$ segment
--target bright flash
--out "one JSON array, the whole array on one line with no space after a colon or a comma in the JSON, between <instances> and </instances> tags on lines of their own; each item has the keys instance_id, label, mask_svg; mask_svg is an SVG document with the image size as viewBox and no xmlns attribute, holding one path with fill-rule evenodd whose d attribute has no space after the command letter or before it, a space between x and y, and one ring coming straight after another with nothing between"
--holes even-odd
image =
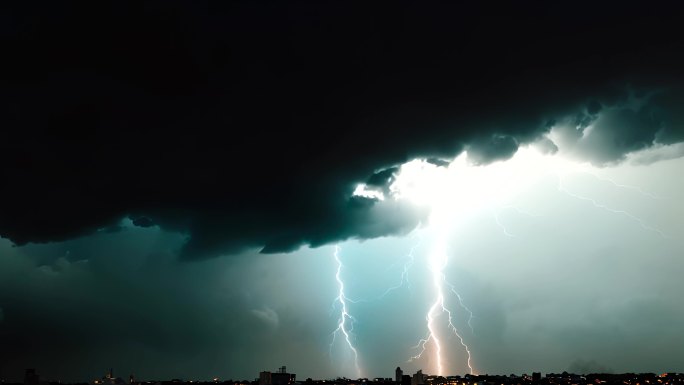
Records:
<instances>
[{"instance_id":1,"label":"bright flash","mask_svg":"<svg viewBox=\"0 0 684 385\"><path fill-rule=\"evenodd\" d=\"M585 171L591 167L586 164L577 164L557 156L545 155L529 147L519 149L512 159L481 166L469 165L466 151L458 156L446 167L439 167L424 160L415 160L402 165L394 183L390 187L391 194L397 199L406 199L420 205L428 205L435 209L448 212L463 211L473 212L486 207L501 205L517 196L544 175L564 175L570 172Z\"/></svg>"},{"instance_id":2,"label":"bright flash","mask_svg":"<svg viewBox=\"0 0 684 385\"><path fill-rule=\"evenodd\" d=\"M427 336L419 341L415 348L420 352L409 361L420 359L428 352L432 353L430 361L434 365L433 369L439 376L451 373L443 356L449 347L444 337L439 335L438 323L445 325L453 332L465 353L465 363L470 373L474 372L470 347L454 323L454 310L447 307L445 297L453 293L458 299L461 309L465 311L472 331L472 312L463 305L463 301L455 286L447 281L444 271L449 259L448 241L453 225L465 223L474 215L481 213L490 213L494 222L507 237L515 236L500 222L498 213L500 209L512 209L524 213L514 205L516 198L531 189L544 177L552 176L557 179L559 192L611 213L624 216L644 228L665 236L661 231L647 225L644 221L628 212L599 203L593 199L570 191L561 183L568 174L582 173L597 177L592 166L569 160L557 155L542 154L532 147L521 147L512 159L481 166L469 164L467 154L463 153L457 157L446 167L440 167L424 160L415 160L402 165L394 182L390 187L390 195L396 199L405 199L419 205L431 207L429 226L434 235L433 253L427 258L434 292L431 304L425 316ZM623 185L607 180L616 187L633 189L636 187Z\"/></svg>"}]
</instances>

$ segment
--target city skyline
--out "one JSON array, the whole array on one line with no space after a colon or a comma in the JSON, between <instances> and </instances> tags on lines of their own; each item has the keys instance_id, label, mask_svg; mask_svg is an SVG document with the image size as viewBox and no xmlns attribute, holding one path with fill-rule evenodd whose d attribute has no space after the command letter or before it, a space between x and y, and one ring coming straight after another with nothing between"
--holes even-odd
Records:
<instances>
[{"instance_id":1,"label":"city skyline","mask_svg":"<svg viewBox=\"0 0 684 385\"><path fill-rule=\"evenodd\" d=\"M603 370L592 372L574 373L565 371L561 373L546 373L536 372L517 374L473 374L440 376L423 372L420 368L414 374L404 374L400 366L395 369L395 378L389 377L361 378L357 379L342 377L323 379L313 379L309 377L304 380L296 380L296 373L289 373L285 365L273 371L261 371L258 376L252 380L246 379L222 379L217 377L207 380L176 379L156 380L136 378L134 374L128 375L128 380L114 375L114 369L110 368L102 378L89 381L74 382L79 384L90 383L94 385L139 384L157 384L161 385L172 384L220 384L279 385L324 383L365 384L365 383L403 385L445 384L449 385L493 383L504 382L504 383L533 384L546 383L559 385L564 384L592 383L596 381L629 385L633 383L646 383L673 384L684 382L684 373L613 373ZM37 369L26 369L23 383L25 385L58 384L63 382L43 379Z\"/></svg>"}]
</instances>

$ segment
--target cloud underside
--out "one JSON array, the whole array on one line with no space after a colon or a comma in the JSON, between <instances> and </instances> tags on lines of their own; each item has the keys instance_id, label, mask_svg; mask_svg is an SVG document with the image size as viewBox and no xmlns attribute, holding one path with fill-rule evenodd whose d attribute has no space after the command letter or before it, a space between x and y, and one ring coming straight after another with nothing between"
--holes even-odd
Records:
<instances>
[{"instance_id":1,"label":"cloud underside","mask_svg":"<svg viewBox=\"0 0 684 385\"><path fill-rule=\"evenodd\" d=\"M573 9L561 19L540 17L534 25L517 25L514 8L494 15L477 8L465 13L458 9L433 10L404 4L402 11L376 8L335 10L312 6L306 14L295 6L279 5L256 7L250 5L207 13L200 7L180 10L171 5L151 6L144 15L122 8L93 9L90 18L78 18L75 13L41 10L44 24L12 23L7 55L13 70L3 73L2 125L7 132L0 145L0 171L7 185L0 202L0 234L19 245L64 240L104 230L115 231L120 219L130 217L139 227L159 226L189 235L182 256L200 259L255 248L268 252L290 251L307 244L315 246L350 238L362 239L409 232L425 218L424 210L399 203L351 197L357 183L386 184L394 167L413 158L450 159L466 149L473 164L509 159L521 145L538 142L549 152L559 151L598 165L616 164L637 151L684 141L683 90L679 69L684 67L676 35L666 21L653 22L637 8L594 10L592 15ZM643 163L663 158L656 155L640 158ZM32 10L16 10L18 20ZM117 32L120 25L130 26L126 32ZM614 28L603 28L608 19Z\"/></svg>"}]
</instances>

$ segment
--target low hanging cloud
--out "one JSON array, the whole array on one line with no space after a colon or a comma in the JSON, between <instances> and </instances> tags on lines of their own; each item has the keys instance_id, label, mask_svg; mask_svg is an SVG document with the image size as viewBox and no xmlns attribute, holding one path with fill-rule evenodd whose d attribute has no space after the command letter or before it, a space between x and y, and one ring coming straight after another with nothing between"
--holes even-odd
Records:
<instances>
[{"instance_id":1,"label":"low hanging cloud","mask_svg":"<svg viewBox=\"0 0 684 385\"><path fill-rule=\"evenodd\" d=\"M0 304L5 317L0 323L0 360L3 364L3 375L10 381L22 381L24 367L37 367L45 378L77 383L100 377L102 368L114 367L119 373L134 373L137 378L243 378L252 379L267 363L278 362L291 354L291 347L302 340L327 340L330 325L336 320L328 318L329 298L334 297L334 287L326 287L326 278L309 278L304 285L299 275L263 274L284 271L289 268L310 268L314 271L329 267L329 260L308 255L305 259L295 255L214 259L192 264L179 263L176 256L166 251L183 244L183 236L154 228L132 227L127 223L122 231L51 244L11 247L7 240L0 240ZM292 365L306 366L311 375L323 375L330 366L329 360L311 344L299 347L302 358L290 358ZM303 302L300 298L315 289L325 294ZM65 258L65 249L72 252Z\"/></svg>"},{"instance_id":2,"label":"low hanging cloud","mask_svg":"<svg viewBox=\"0 0 684 385\"><path fill-rule=\"evenodd\" d=\"M248 2L205 9L203 5L156 3L142 10L125 4L97 4L86 10L63 4L39 8L20 5L11 10L3 32L8 68L2 75L0 119L5 136L0 143L0 173L7 184L0 200L0 235L18 245L59 241L120 229L117 225L125 217L142 227L156 226L188 236L181 254L186 259L208 258L256 249L271 253L354 238L362 239L407 233L420 224L426 212L406 204L351 197L356 185L414 158L450 159L466 149L473 164L509 159L519 146L543 140L550 131L557 130L560 138L547 145L602 166L622 161L633 152L684 141L681 109L684 59L680 51L677 12L664 12L655 20L636 5L559 9L549 3L533 8L535 23L518 23L518 17L531 17L523 7L502 4L495 13L484 5L443 4L440 9L420 4L398 4L391 9L378 4L352 5L332 11L326 4L306 4L307 13L294 3L260 5Z\"/></svg>"}]
</instances>

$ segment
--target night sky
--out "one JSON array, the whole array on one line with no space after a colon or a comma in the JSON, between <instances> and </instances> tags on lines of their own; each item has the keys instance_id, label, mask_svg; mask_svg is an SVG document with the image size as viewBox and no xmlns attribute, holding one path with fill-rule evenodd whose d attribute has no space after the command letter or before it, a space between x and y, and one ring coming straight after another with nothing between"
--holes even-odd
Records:
<instances>
[{"instance_id":1,"label":"night sky","mask_svg":"<svg viewBox=\"0 0 684 385\"><path fill-rule=\"evenodd\" d=\"M165 379L256 378L260 371L287 365L299 378L391 377L397 365L408 373L467 374L469 350L473 373L574 372L684 372L684 203L684 7L664 2L432 2L166 1L17 2L0 5L0 45L3 59L0 97L0 377L21 381L24 368L36 368L45 379L88 382L112 367L118 376Z\"/></svg>"}]
</instances>

